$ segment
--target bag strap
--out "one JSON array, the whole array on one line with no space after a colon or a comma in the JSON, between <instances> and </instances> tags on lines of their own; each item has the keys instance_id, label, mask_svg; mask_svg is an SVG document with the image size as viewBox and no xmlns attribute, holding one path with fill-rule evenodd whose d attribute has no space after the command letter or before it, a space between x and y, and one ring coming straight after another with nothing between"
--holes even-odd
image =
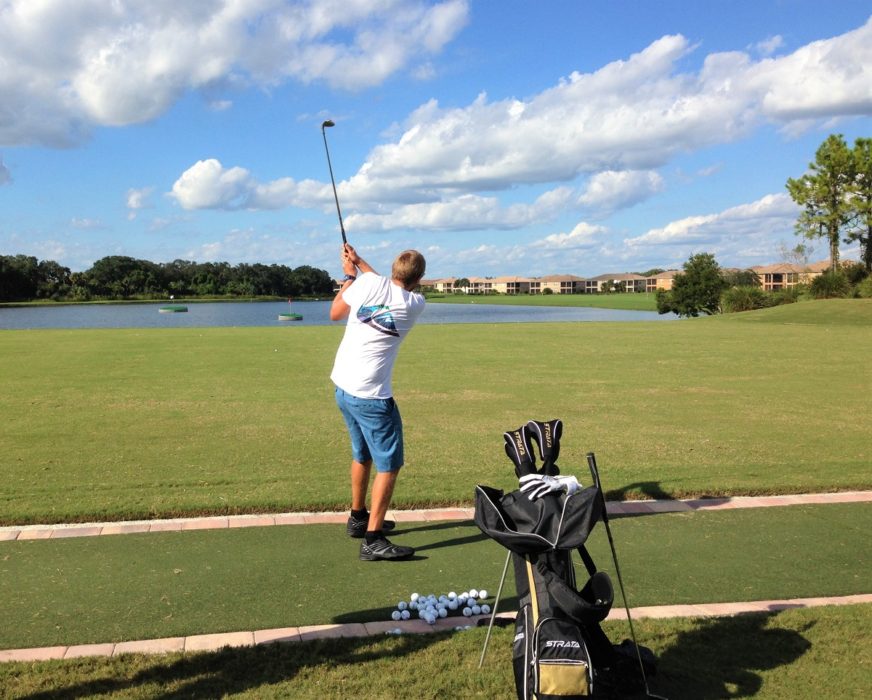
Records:
<instances>
[{"instance_id":1,"label":"bag strap","mask_svg":"<svg viewBox=\"0 0 872 700\"><path fill-rule=\"evenodd\" d=\"M602 621L608 614L610 606L600 606L591 604L582 598L580 594L541 562L536 565L539 574L544 582L548 592L562 612L578 624L585 625Z\"/></svg>"},{"instance_id":2,"label":"bag strap","mask_svg":"<svg viewBox=\"0 0 872 700\"><path fill-rule=\"evenodd\" d=\"M581 559L584 564L589 576L592 577L597 571L595 564L584 544L582 544L577 549Z\"/></svg>"}]
</instances>

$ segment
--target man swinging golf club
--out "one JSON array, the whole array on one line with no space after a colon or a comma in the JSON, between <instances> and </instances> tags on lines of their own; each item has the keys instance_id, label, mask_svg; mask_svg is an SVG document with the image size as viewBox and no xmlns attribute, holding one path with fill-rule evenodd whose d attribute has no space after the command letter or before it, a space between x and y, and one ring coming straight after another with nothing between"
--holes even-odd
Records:
<instances>
[{"instance_id":1,"label":"man swinging golf club","mask_svg":"<svg viewBox=\"0 0 872 700\"><path fill-rule=\"evenodd\" d=\"M384 533L393 529L396 523L385 519L399 471L404 462L402 420L392 393L391 381L393 368L401 344L426 305L423 296L413 291L425 273L425 259L418 251L406 250L394 259L390 278L378 274L346 243L342 247L341 260L345 276L340 289L332 303L330 317L333 321L348 319L345 332L337 352L331 378L336 387L335 398L348 428L352 449L351 478L352 510L346 527L350 537L363 538L360 548L360 559L366 561L406 559L414 554L414 548L395 545L388 540ZM377 468L372 488L371 512L367 510L366 501L372 464Z\"/></svg>"}]
</instances>

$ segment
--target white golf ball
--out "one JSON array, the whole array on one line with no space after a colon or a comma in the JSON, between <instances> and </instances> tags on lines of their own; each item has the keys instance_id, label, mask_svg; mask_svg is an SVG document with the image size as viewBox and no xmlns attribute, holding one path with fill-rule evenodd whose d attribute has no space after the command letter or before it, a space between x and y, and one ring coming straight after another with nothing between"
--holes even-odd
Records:
<instances>
[{"instance_id":1,"label":"white golf ball","mask_svg":"<svg viewBox=\"0 0 872 700\"><path fill-rule=\"evenodd\" d=\"M466 617L468 617L472 615L472 609L468 607L464 607L462 611L462 614Z\"/></svg>"},{"instance_id":2,"label":"white golf ball","mask_svg":"<svg viewBox=\"0 0 872 700\"><path fill-rule=\"evenodd\" d=\"M454 599L457 598L457 593L453 591L450 591L448 594L448 598L450 599Z\"/></svg>"},{"instance_id":3,"label":"white golf ball","mask_svg":"<svg viewBox=\"0 0 872 700\"><path fill-rule=\"evenodd\" d=\"M483 589L479 591L479 599L481 600L485 600L488 596L487 591Z\"/></svg>"},{"instance_id":4,"label":"white golf ball","mask_svg":"<svg viewBox=\"0 0 872 700\"><path fill-rule=\"evenodd\" d=\"M415 592L413 592L410 596L410 600L414 602L418 600L419 596L419 594Z\"/></svg>"},{"instance_id":5,"label":"white golf ball","mask_svg":"<svg viewBox=\"0 0 872 700\"><path fill-rule=\"evenodd\" d=\"M481 607L478 605L473 605L472 608L472 614L475 615L480 615L482 611Z\"/></svg>"},{"instance_id":6,"label":"white golf ball","mask_svg":"<svg viewBox=\"0 0 872 700\"><path fill-rule=\"evenodd\" d=\"M399 621L402 617L401 612L396 610L392 612L391 616L392 620L397 621Z\"/></svg>"},{"instance_id":7,"label":"white golf ball","mask_svg":"<svg viewBox=\"0 0 872 700\"><path fill-rule=\"evenodd\" d=\"M472 588L474 589L470 589L468 593L470 597L475 598L479 595L477 589Z\"/></svg>"},{"instance_id":8,"label":"white golf ball","mask_svg":"<svg viewBox=\"0 0 872 700\"><path fill-rule=\"evenodd\" d=\"M421 619L425 619L426 615L427 614L425 610L419 608L418 613L418 617Z\"/></svg>"},{"instance_id":9,"label":"white golf ball","mask_svg":"<svg viewBox=\"0 0 872 700\"><path fill-rule=\"evenodd\" d=\"M419 607L417 601L412 600L409 604L408 608L411 610L418 610Z\"/></svg>"},{"instance_id":10,"label":"white golf ball","mask_svg":"<svg viewBox=\"0 0 872 700\"><path fill-rule=\"evenodd\" d=\"M452 599L448 604L448 608L453 611L458 609L458 603L456 599Z\"/></svg>"},{"instance_id":11,"label":"white golf ball","mask_svg":"<svg viewBox=\"0 0 872 700\"><path fill-rule=\"evenodd\" d=\"M411 614L409 610L404 610L401 612L401 616L403 620L407 620L410 619Z\"/></svg>"},{"instance_id":12,"label":"white golf ball","mask_svg":"<svg viewBox=\"0 0 872 700\"><path fill-rule=\"evenodd\" d=\"M447 617L448 611L444 608L440 608L438 611L438 615L441 619Z\"/></svg>"},{"instance_id":13,"label":"white golf ball","mask_svg":"<svg viewBox=\"0 0 872 700\"><path fill-rule=\"evenodd\" d=\"M406 601L400 601L397 606L397 610L403 611L407 609L408 605Z\"/></svg>"},{"instance_id":14,"label":"white golf ball","mask_svg":"<svg viewBox=\"0 0 872 700\"><path fill-rule=\"evenodd\" d=\"M435 624L436 617L428 614L425 620L429 625Z\"/></svg>"},{"instance_id":15,"label":"white golf ball","mask_svg":"<svg viewBox=\"0 0 872 700\"><path fill-rule=\"evenodd\" d=\"M491 612L491 608L489 605L485 604L481 606L481 612L484 614L488 614Z\"/></svg>"}]
</instances>

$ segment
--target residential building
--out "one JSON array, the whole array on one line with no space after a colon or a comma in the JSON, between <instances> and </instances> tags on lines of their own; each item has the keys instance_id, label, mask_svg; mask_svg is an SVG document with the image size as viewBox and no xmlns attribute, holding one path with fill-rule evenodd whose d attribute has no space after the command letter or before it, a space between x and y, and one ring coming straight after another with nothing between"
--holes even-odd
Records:
<instances>
[{"instance_id":1,"label":"residential building","mask_svg":"<svg viewBox=\"0 0 872 700\"><path fill-rule=\"evenodd\" d=\"M820 275L829 268L829 260L803 265L792 263L777 263L772 265L758 266L749 268L759 276L762 288L766 291L775 291L792 287L798 284L808 284L816 277Z\"/></svg>"},{"instance_id":2,"label":"residential building","mask_svg":"<svg viewBox=\"0 0 872 700\"><path fill-rule=\"evenodd\" d=\"M667 270L647 278L645 281L646 292L655 292L660 289L667 291L671 290L672 288L674 276L681 271L676 270Z\"/></svg>"},{"instance_id":3,"label":"residential building","mask_svg":"<svg viewBox=\"0 0 872 700\"><path fill-rule=\"evenodd\" d=\"M601 292L607 289L612 290L617 288L627 292L642 292L646 291L646 278L640 275L633 273L607 273L592 278L591 281L596 283L596 292Z\"/></svg>"}]
</instances>

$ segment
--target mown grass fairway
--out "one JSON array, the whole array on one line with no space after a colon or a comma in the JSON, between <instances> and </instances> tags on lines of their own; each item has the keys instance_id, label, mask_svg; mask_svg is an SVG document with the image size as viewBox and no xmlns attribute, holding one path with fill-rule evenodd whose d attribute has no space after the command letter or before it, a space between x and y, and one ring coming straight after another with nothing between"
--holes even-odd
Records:
<instances>
[{"instance_id":1,"label":"mown grass fairway","mask_svg":"<svg viewBox=\"0 0 872 700\"><path fill-rule=\"evenodd\" d=\"M129 655L107 659L96 658L49 662L0 664L0 697L57 700L79 697L98 698L208 698L229 696L248 699L365 697L385 700L455 698L515 698L510 658L513 628L494 629L483 669L477 668L486 630L480 628L459 633L347 639L224 650L218 653L156 656ZM762 700L791 700L821 696L849 700L867 697L869 669L872 658L862 631L872 625L872 605L839 607L713 619L640 620L635 623L638 637L659 656L658 674L650 680L651 690L674 700L708 700L731 697L753 697ZM603 627L611 639L627 637L626 623L614 622Z\"/></svg>"},{"instance_id":2,"label":"mown grass fairway","mask_svg":"<svg viewBox=\"0 0 872 700\"><path fill-rule=\"evenodd\" d=\"M514 473L502 450L502 433L531 419L563 418L565 427L560 463L565 471L586 478L584 453L595 450L610 496L751 494L861 488L870 486L872 368L863 349L872 345L872 299L805 303L753 313L666 323L610 323L419 326L400 353L394 387L406 424L408 465L395 493L395 507L470 502L475 483L511 487ZM148 517L198 513L339 509L347 507L348 448L344 427L333 400L329 375L341 327L59 331L6 331L0 334L0 524Z\"/></svg>"},{"instance_id":3,"label":"mown grass fairway","mask_svg":"<svg viewBox=\"0 0 872 700\"><path fill-rule=\"evenodd\" d=\"M416 547L418 557L410 562L365 564L357 561L358 541L347 538L341 525L314 525L0 543L0 599L5 600L0 648L100 642L341 622L388 621L396 603L416 591L423 594L486 588L495 595L507 552L468 523L415 523L401 528L393 540ZM612 528L630 603L634 606L756 600L866 593L872 576L872 554L867 535L872 526L872 510L867 503L659 515L616 519ZM604 527L595 528L588 546L599 568L615 577ZM512 572L508 573L501 610L517 610ZM578 580L587 580L580 562Z\"/></svg>"}]
</instances>

